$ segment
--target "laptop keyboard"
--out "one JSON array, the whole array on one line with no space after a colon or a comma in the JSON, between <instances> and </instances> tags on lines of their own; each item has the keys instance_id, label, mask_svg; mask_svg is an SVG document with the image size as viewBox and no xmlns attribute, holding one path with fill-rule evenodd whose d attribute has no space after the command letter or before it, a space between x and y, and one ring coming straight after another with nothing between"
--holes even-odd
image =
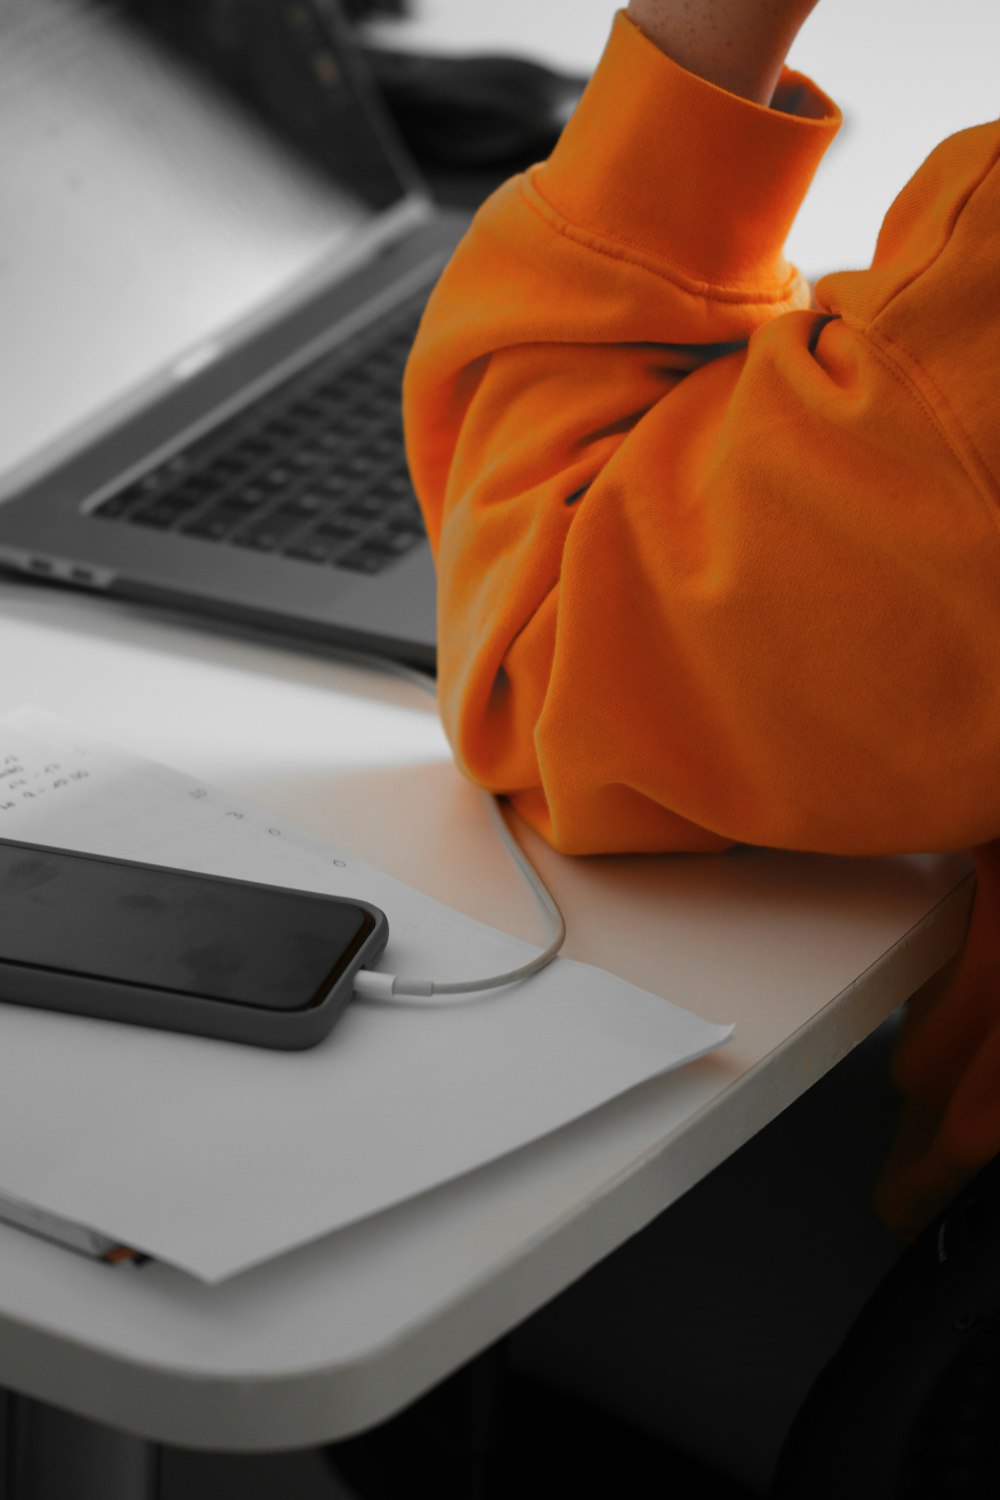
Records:
<instances>
[{"instance_id":1,"label":"laptop keyboard","mask_svg":"<svg viewBox=\"0 0 1000 1500\"><path fill-rule=\"evenodd\" d=\"M402 374L426 297L423 293L364 334L364 344L341 346L252 405L101 502L91 513L96 517L182 534L191 538L285 556L306 563L374 575L412 550L426 535L410 480L404 450L401 407Z\"/></svg>"}]
</instances>

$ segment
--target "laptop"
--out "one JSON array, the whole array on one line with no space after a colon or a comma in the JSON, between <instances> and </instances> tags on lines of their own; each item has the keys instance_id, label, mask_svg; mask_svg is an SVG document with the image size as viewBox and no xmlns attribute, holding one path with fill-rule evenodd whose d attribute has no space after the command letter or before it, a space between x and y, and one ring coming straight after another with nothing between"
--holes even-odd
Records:
<instances>
[{"instance_id":1,"label":"laptop","mask_svg":"<svg viewBox=\"0 0 1000 1500\"><path fill-rule=\"evenodd\" d=\"M43 579L341 647L386 655L431 670L435 660L435 573L403 455L400 403L401 372L426 298L465 224L460 216L437 210L368 77L355 37L334 0L5 0L0 12L0 168L5 225L0 257L0 565Z\"/></svg>"}]
</instances>

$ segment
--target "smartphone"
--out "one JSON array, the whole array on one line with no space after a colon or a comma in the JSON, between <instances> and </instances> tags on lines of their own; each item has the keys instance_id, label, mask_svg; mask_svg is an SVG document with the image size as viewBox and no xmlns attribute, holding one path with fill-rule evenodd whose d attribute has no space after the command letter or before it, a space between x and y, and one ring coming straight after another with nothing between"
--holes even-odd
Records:
<instances>
[{"instance_id":1,"label":"smartphone","mask_svg":"<svg viewBox=\"0 0 1000 1500\"><path fill-rule=\"evenodd\" d=\"M370 903L0 838L0 1000L281 1049L305 1049L325 1037L351 997L355 971L376 963L389 937L386 915Z\"/></svg>"}]
</instances>

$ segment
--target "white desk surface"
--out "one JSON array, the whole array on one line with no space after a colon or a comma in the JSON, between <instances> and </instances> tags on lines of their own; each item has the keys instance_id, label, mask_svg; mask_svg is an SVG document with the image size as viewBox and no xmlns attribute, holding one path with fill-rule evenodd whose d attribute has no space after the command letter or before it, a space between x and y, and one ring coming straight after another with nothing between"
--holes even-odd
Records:
<instances>
[{"instance_id":1,"label":"white desk surface","mask_svg":"<svg viewBox=\"0 0 1000 1500\"><path fill-rule=\"evenodd\" d=\"M527 1149L417 1200L212 1289L164 1266L110 1269L0 1225L0 1384L137 1433L184 1446L253 1451L304 1446L353 1433L386 1417L500 1336L657 1214L825 1071L951 955L960 943L972 888L963 856L857 861L745 850L725 857L560 858L526 834L524 840L568 914L570 955L606 966L715 1020L737 1022L737 1036L718 1054L636 1091ZM531 938L538 933L532 904L496 841L479 795L453 771L431 702L416 687L309 652L255 643L96 598L0 580L0 713L28 700L111 740L247 796L481 919Z\"/></svg>"}]
</instances>

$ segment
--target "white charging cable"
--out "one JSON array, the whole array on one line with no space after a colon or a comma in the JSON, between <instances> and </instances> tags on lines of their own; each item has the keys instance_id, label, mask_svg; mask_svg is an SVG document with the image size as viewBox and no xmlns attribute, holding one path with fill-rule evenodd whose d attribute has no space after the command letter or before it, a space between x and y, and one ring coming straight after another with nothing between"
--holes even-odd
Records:
<instances>
[{"instance_id":1,"label":"white charging cable","mask_svg":"<svg viewBox=\"0 0 1000 1500\"><path fill-rule=\"evenodd\" d=\"M424 998L480 992L508 985L528 977L548 965L560 951L566 936L566 924L559 906L533 866L514 839L504 819L498 797L485 792L490 812L500 838L552 929L551 941L533 959L506 972L486 977L457 981L445 981L402 977L373 970L359 969L354 977L354 991L359 997L382 1000L401 998ZM336 656L369 668L373 665L415 684L436 699L436 683L430 676L387 658L376 657L337 648Z\"/></svg>"}]
</instances>

